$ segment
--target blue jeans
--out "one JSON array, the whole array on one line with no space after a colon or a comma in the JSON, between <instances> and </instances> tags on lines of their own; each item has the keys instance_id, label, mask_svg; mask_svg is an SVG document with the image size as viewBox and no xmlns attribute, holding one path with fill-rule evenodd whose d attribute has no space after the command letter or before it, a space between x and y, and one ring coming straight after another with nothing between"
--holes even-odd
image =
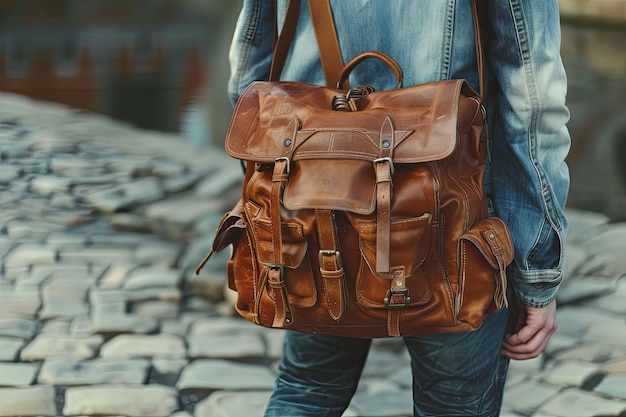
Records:
<instances>
[{"instance_id":1,"label":"blue jeans","mask_svg":"<svg viewBox=\"0 0 626 417\"><path fill-rule=\"evenodd\" d=\"M499 354L509 311L503 310L489 316L478 330L472 332L440 334L416 337L405 337L404 341L410 355L413 379L414 416L464 416L497 417L500 410L504 384L508 367L508 359ZM371 339L347 338L289 331L285 336L284 353L276 386L265 413L265 417L304 417L309 416L340 417L348 406L355 391L371 344Z\"/></svg>"}]
</instances>

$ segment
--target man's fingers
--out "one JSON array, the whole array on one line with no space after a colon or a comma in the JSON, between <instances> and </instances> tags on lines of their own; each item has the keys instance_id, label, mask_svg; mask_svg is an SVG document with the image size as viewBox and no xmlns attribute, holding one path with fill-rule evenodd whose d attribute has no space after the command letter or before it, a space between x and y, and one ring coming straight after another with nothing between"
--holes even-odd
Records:
<instances>
[{"instance_id":1,"label":"man's fingers","mask_svg":"<svg viewBox=\"0 0 626 417\"><path fill-rule=\"evenodd\" d=\"M518 333L508 336L503 340L502 347L502 354L513 359L518 359L518 360L534 358L540 354L548 343L550 337L557 328L553 324L546 327L538 328L534 326L527 326L521 329Z\"/></svg>"}]
</instances>

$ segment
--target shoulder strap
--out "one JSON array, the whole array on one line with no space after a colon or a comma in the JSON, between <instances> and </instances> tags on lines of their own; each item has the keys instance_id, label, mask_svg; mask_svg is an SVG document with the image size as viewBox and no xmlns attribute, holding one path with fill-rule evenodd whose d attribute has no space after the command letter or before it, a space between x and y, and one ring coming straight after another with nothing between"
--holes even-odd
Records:
<instances>
[{"instance_id":1,"label":"shoulder strap","mask_svg":"<svg viewBox=\"0 0 626 417\"><path fill-rule=\"evenodd\" d=\"M320 54L320 59L328 87L336 88L338 77L344 66L337 37L329 0L309 0L308 4ZM274 47L269 79L271 81L279 80L296 28L300 10L300 0L289 0L284 22L279 35L274 37ZM277 19L276 0L274 0L274 33L276 34ZM342 85L345 89L349 88L347 81Z\"/></svg>"},{"instance_id":2,"label":"shoulder strap","mask_svg":"<svg viewBox=\"0 0 626 417\"><path fill-rule=\"evenodd\" d=\"M320 58L328 87L335 88L340 73L344 66L337 37L330 4L330 0L308 0L309 7L320 53ZM300 10L300 0L289 0L284 25L275 43L274 52L270 74L270 81L277 81L280 77L288 51L294 35ZM472 10L477 62L479 78L479 92L482 102L486 97L486 67L477 7L477 0L470 0ZM343 87L348 88L347 81ZM274 6L276 14L276 0Z\"/></svg>"},{"instance_id":3,"label":"shoulder strap","mask_svg":"<svg viewBox=\"0 0 626 417\"><path fill-rule=\"evenodd\" d=\"M344 66L330 4L330 0L321 1L317 0L308 0L308 4L318 45L320 52L320 58L328 88L337 88L337 83L339 80L339 76ZM347 90L349 87L347 80L342 84L342 89Z\"/></svg>"}]
</instances>

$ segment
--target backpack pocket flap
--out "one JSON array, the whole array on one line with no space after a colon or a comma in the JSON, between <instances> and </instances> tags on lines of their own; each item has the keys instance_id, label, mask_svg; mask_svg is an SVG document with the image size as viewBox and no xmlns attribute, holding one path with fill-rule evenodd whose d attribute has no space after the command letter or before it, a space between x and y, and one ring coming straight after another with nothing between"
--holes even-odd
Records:
<instances>
[{"instance_id":1,"label":"backpack pocket flap","mask_svg":"<svg viewBox=\"0 0 626 417\"><path fill-rule=\"evenodd\" d=\"M281 233L282 241L282 264L285 268L289 268L293 269L298 268L307 254L308 243L303 234L303 230L301 225L296 223L282 223ZM274 252L274 244L272 230L273 224L269 222L260 220L253 220L253 233L256 245L256 251L259 261L265 265L277 263L276 255Z\"/></svg>"},{"instance_id":2,"label":"backpack pocket flap","mask_svg":"<svg viewBox=\"0 0 626 417\"><path fill-rule=\"evenodd\" d=\"M508 228L502 219L495 217L491 217L477 223L468 231L459 238L471 242L479 250L490 265L496 270L501 269L507 266L512 262L514 255L514 248Z\"/></svg>"},{"instance_id":3,"label":"backpack pocket flap","mask_svg":"<svg viewBox=\"0 0 626 417\"><path fill-rule=\"evenodd\" d=\"M430 226L432 215L427 213L419 217L391 222L390 270L402 268L409 277L412 272L423 264L429 252L430 244ZM376 258L377 224L367 224L360 227L360 246L362 257L371 273L382 279L393 279L393 273L386 274L376 273Z\"/></svg>"},{"instance_id":4,"label":"backpack pocket flap","mask_svg":"<svg viewBox=\"0 0 626 417\"><path fill-rule=\"evenodd\" d=\"M214 252L219 252L221 251L231 244L234 245L239 241L241 234L246 229L246 223L244 219L242 200L239 200L232 210L224 215L215 232L215 236L213 241L212 248Z\"/></svg>"},{"instance_id":5,"label":"backpack pocket flap","mask_svg":"<svg viewBox=\"0 0 626 417\"><path fill-rule=\"evenodd\" d=\"M289 180L283 195L283 204L289 210L312 209L324 209L345 211L360 214L370 214L374 212L376 204L376 180L372 163L358 160L325 160L314 159L310 160L300 160L293 163Z\"/></svg>"},{"instance_id":6,"label":"backpack pocket flap","mask_svg":"<svg viewBox=\"0 0 626 417\"><path fill-rule=\"evenodd\" d=\"M381 156L381 130L389 118L393 131L393 163L418 163L439 160L451 154L456 147L458 130L468 128L478 113L480 106L477 100L467 98L466 94L472 95L469 87L459 80L448 80L397 89L376 91L358 100L358 111L349 112L332 110L331 103L340 91L315 85L293 82L253 82L239 98L225 141L226 152L238 159L263 163L272 163L288 151L291 160L306 159L357 159L371 162ZM298 132L294 138L288 128L295 118L299 121Z\"/></svg>"}]
</instances>

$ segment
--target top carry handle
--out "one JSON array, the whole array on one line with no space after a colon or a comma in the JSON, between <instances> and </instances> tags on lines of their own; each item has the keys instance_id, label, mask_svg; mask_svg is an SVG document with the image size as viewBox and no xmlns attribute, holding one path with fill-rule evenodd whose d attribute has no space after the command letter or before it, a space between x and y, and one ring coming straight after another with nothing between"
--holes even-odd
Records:
<instances>
[{"instance_id":1,"label":"top carry handle","mask_svg":"<svg viewBox=\"0 0 626 417\"><path fill-rule=\"evenodd\" d=\"M330 4L330 0L307 0L316 36L322 66L325 76L327 86L331 88L337 88L340 80L340 74L344 67ZM300 9L301 0L289 0L284 22L282 29L275 43L269 80L278 82L296 29ZM477 8L477 0L470 0L472 11L479 82L479 94L482 103L486 97L487 92L486 79L486 68L484 52ZM349 86L347 80L340 82L343 90L348 90ZM274 9L276 14L276 1L274 1Z\"/></svg>"}]
</instances>

